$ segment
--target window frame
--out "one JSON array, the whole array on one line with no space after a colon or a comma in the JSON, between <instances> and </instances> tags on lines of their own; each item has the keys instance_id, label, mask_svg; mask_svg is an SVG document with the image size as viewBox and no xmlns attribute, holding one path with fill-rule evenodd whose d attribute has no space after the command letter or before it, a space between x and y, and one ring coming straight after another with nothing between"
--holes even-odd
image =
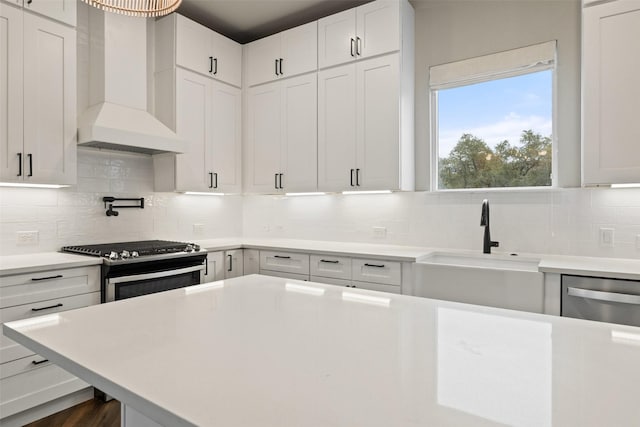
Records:
<instances>
[{"instance_id":1,"label":"window frame","mask_svg":"<svg viewBox=\"0 0 640 427\"><path fill-rule=\"evenodd\" d=\"M513 191L551 189L558 188L557 178L558 174L557 119L557 43L553 41L554 57L546 61L542 61L531 64L524 64L499 71L493 71L489 73L476 75L446 83L433 84L429 80L430 136L430 147L429 152L431 157L430 166L430 190L436 192L464 192ZM438 93L441 90L455 88L513 77L551 70L552 74L552 103L551 107L552 131L551 139L552 161L551 186L499 187L464 188L452 189L439 189L439 126ZM503 51L495 54L485 55L486 58L503 54ZM476 58L459 61L459 63L475 60Z\"/></svg>"}]
</instances>

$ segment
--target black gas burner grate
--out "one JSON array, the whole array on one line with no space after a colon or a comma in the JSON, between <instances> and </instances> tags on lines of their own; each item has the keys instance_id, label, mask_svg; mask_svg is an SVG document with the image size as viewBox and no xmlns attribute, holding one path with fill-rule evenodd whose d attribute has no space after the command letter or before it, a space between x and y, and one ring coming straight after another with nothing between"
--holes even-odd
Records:
<instances>
[{"instance_id":1,"label":"black gas burner grate","mask_svg":"<svg viewBox=\"0 0 640 427\"><path fill-rule=\"evenodd\" d=\"M89 245L68 246L62 247L63 252L73 253L101 257L108 257L112 252L121 253L124 251L132 252L134 251L138 252L139 256L144 256L169 253L182 252L188 247L189 243L171 241L157 240L148 240L146 241L123 242Z\"/></svg>"}]
</instances>

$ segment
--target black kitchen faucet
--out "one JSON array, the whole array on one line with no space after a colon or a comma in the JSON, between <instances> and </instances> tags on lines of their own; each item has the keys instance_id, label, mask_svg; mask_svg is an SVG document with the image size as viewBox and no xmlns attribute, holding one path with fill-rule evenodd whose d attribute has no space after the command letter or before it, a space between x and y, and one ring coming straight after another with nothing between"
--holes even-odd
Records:
<instances>
[{"instance_id":1,"label":"black kitchen faucet","mask_svg":"<svg viewBox=\"0 0 640 427\"><path fill-rule=\"evenodd\" d=\"M490 254L492 247L499 247L499 241L491 241L490 230L490 214L489 203L487 199L484 199L482 203L482 209L480 225L486 227L484 228L483 247L483 253Z\"/></svg>"}]
</instances>

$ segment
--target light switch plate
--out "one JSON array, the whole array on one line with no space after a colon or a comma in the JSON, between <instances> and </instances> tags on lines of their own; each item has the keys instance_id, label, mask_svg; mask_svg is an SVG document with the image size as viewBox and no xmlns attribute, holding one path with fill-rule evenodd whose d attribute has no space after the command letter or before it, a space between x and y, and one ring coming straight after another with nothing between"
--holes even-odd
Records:
<instances>
[{"instance_id":1,"label":"light switch plate","mask_svg":"<svg viewBox=\"0 0 640 427\"><path fill-rule=\"evenodd\" d=\"M204 224L195 223L194 225L193 223L193 231L194 235L199 236L203 235L204 233L204 228L205 228Z\"/></svg>"},{"instance_id":2,"label":"light switch plate","mask_svg":"<svg viewBox=\"0 0 640 427\"><path fill-rule=\"evenodd\" d=\"M386 227L384 227L374 226L373 228L372 226L373 232L373 236L376 238L386 238L387 232L387 231Z\"/></svg>"},{"instance_id":3,"label":"light switch plate","mask_svg":"<svg viewBox=\"0 0 640 427\"><path fill-rule=\"evenodd\" d=\"M31 245L35 245L38 243L39 233L38 231L17 231L17 244L23 246Z\"/></svg>"},{"instance_id":4,"label":"light switch plate","mask_svg":"<svg viewBox=\"0 0 640 427\"><path fill-rule=\"evenodd\" d=\"M614 235L615 230L612 228L600 228L600 245L602 246L613 247L614 245Z\"/></svg>"}]
</instances>

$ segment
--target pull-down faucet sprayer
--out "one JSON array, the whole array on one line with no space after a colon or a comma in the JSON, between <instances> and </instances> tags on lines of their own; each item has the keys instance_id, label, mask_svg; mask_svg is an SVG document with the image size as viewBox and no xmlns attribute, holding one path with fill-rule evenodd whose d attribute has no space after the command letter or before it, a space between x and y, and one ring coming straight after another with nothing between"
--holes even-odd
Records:
<instances>
[{"instance_id":1,"label":"pull-down faucet sprayer","mask_svg":"<svg viewBox=\"0 0 640 427\"><path fill-rule=\"evenodd\" d=\"M491 241L490 232L490 214L489 203L487 199L484 199L482 203L482 208L480 225L486 227L484 228L483 249L483 253L487 254L491 254L491 247L499 247L499 241Z\"/></svg>"}]
</instances>

